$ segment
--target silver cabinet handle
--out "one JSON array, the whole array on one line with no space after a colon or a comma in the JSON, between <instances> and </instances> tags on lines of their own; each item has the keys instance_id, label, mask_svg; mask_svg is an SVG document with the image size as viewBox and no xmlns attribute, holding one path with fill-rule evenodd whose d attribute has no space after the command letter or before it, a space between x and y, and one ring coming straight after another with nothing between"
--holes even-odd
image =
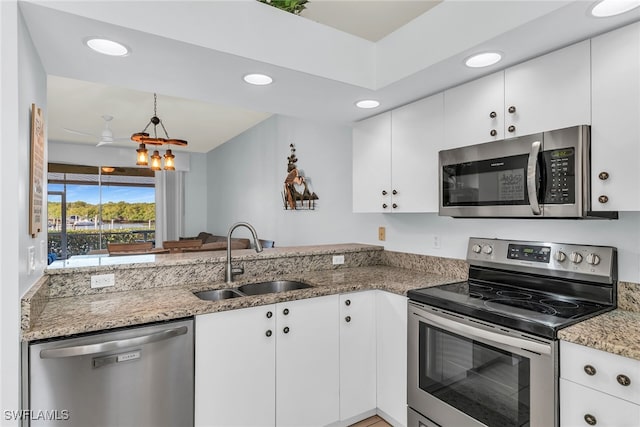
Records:
<instances>
[{"instance_id":1,"label":"silver cabinet handle","mask_svg":"<svg viewBox=\"0 0 640 427\"><path fill-rule=\"evenodd\" d=\"M538 163L537 160L541 145L541 141L536 141L532 143L528 159L527 176L528 196L531 209L534 215L541 215L541 212L537 197L535 177L536 179L537 167Z\"/></svg>"},{"instance_id":2,"label":"silver cabinet handle","mask_svg":"<svg viewBox=\"0 0 640 427\"><path fill-rule=\"evenodd\" d=\"M187 326L183 326L178 328L170 329L155 333L127 339L97 343L93 344L51 349L45 349L40 351L40 356L42 359L53 358L61 358L88 355L117 350L129 347L143 345L169 339L177 336L186 334L188 330Z\"/></svg>"}]
</instances>

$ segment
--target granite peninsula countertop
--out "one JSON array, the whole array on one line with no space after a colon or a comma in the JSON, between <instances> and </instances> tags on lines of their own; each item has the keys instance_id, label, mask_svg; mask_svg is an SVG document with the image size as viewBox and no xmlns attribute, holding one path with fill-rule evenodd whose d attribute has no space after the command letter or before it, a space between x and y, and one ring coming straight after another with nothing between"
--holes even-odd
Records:
<instances>
[{"instance_id":1,"label":"granite peninsula countertop","mask_svg":"<svg viewBox=\"0 0 640 427\"><path fill-rule=\"evenodd\" d=\"M22 341L28 341L50 338L180 318L190 316L334 294L363 290L379 289L402 295L412 289L454 282L458 279L441 275L387 266L359 267L305 272L248 280L236 280L234 287L247 283L274 279L283 280L296 280L311 284L311 288L274 294L240 297L215 302L201 300L193 295L193 291L228 288L225 282L218 282L176 286L88 295L82 295L50 299L38 317L34 320L29 329L22 332Z\"/></svg>"}]
</instances>

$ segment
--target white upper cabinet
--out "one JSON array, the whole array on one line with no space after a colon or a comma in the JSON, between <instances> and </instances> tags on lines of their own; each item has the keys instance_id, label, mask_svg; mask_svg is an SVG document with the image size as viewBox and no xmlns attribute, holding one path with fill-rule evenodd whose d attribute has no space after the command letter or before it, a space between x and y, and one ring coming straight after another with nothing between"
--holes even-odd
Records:
<instances>
[{"instance_id":1,"label":"white upper cabinet","mask_svg":"<svg viewBox=\"0 0 640 427\"><path fill-rule=\"evenodd\" d=\"M392 119L391 182L391 206L393 212L437 212L439 202L438 197L438 152L443 143L443 93L435 95L407 105L392 111Z\"/></svg>"},{"instance_id":2,"label":"white upper cabinet","mask_svg":"<svg viewBox=\"0 0 640 427\"><path fill-rule=\"evenodd\" d=\"M353 134L353 212L391 212L390 188L391 182L391 112L387 112L354 124Z\"/></svg>"},{"instance_id":3,"label":"white upper cabinet","mask_svg":"<svg viewBox=\"0 0 640 427\"><path fill-rule=\"evenodd\" d=\"M443 94L441 93L357 123L353 131L353 212L438 212L438 167L437 152L443 141Z\"/></svg>"},{"instance_id":4,"label":"white upper cabinet","mask_svg":"<svg viewBox=\"0 0 640 427\"><path fill-rule=\"evenodd\" d=\"M591 124L590 73L590 41L588 40L553 52L507 69L504 71L505 85L505 138L526 135L549 130L560 129L576 125Z\"/></svg>"},{"instance_id":5,"label":"white upper cabinet","mask_svg":"<svg viewBox=\"0 0 640 427\"><path fill-rule=\"evenodd\" d=\"M582 42L445 91L445 132L446 148L454 148L584 124L591 124L590 73L590 41Z\"/></svg>"},{"instance_id":6,"label":"white upper cabinet","mask_svg":"<svg viewBox=\"0 0 640 427\"><path fill-rule=\"evenodd\" d=\"M444 120L445 124L444 137L445 142L443 149L453 148L504 139L504 72L498 72L451 89L444 91Z\"/></svg>"},{"instance_id":7,"label":"white upper cabinet","mask_svg":"<svg viewBox=\"0 0 640 427\"><path fill-rule=\"evenodd\" d=\"M608 211L640 211L640 39L640 24L636 23L592 39L592 142L591 146L592 160L591 180L592 188L592 209Z\"/></svg>"}]
</instances>

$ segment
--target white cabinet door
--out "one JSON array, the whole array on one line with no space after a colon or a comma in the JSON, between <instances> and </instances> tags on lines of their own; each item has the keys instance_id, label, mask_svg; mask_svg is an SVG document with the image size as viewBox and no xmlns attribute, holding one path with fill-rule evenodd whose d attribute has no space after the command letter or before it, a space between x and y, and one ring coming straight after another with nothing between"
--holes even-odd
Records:
<instances>
[{"instance_id":1,"label":"white cabinet door","mask_svg":"<svg viewBox=\"0 0 640 427\"><path fill-rule=\"evenodd\" d=\"M629 401L640 404L640 361L623 357L618 355L572 343L561 341L560 346L561 351L560 366L561 376L569 380ZM624 382L626 377L628 383Z\"/></svg>"},{"instance_id":2,"label":"white cabinet door","mask_svg":"<svg viewBox=\"0 0 640 427\"><path fill-rule=\"evenodd\" d=\"M196 316L195 323L196 344L195 349L195 426L274 426L276 421L275 410L275 358L276 342L275 319L275 305L264 306Z\"/></svg>"},{"instance_id":3,"label":"white cabinet door","mask_svg":"<svg viewBox=\"0 0 640 427\"><path fill-rule=\"evenodd\" d=\"M276 403L276 425L281 426L320 426L339 421L339 295L326 296L277 304L276 310L277 314ZM245 404L245 410L252 411L251 406Z\"/></svg>"},{"instance_id":4,"label":"white cabinet door","mask_svg":"<svg viewBox=\"0 0 640 427\"><path fill-rule=\"evenodd\" d=\"M443 101L444 95L441 93L404 106L392 111L392 145L391 158L392 212L438 212L439 199L438 186L438 152L443 143L443 118L444 110Z\"/></svg>"},{"instance_id":5,"label":"white cabinet door","mask_svg":"<svg viewBox=\"0 0 640 427\"><path fill-rule=\"evenodd\" d=\"M441 149L455 148L503 139L504 135L504 73L501 71L448 90L444 91L444 145Z\"/></svg>"},{"instance_id":6,"label":"white cabinet door","mask_svg":"<svg viewBox=\"0 0 640 427\"><path fill-rule=\"evenodd\" d=\"M560 379L560 398L561 402L560 413L560 427L581 427L595 425L605 427L637 427L640 423L640 406L629 402L572 382L565 379Z\"/></svg>"},{"instance_id":7,"label":"white cabinet door","mask_svg":"<svg viewBox=\"0 0 640 427\"><path fill-rule=\"evenodd\" d=\"M391 111L354 124L353 132L353 212L391 212L391 202Z\"/></svg>"},{"instance_id":8,"label":"white cabinet door","mask_svg":"<svg viewBox=\"0 0 640 427\"><path fill-rule=\"evenodd\" d=\"M402 426L407 426L407 297L382 291L377 291L376 296L377 334L377 407L383 414Z\"/></svg>"},{"instance_id":9,"label":"white cabinet door","mask_svg":"<svg viewBox=\"0 0 640 427\"><path fill-rule=\"evenodd\" d=\"M344 421L376 409L376 330L375 299L376 291L365 291L340 295L340 420Z\"/></svg>"},{"instance_id":10,"label":"white cabinet door","mask_svg":"<svg viewBox=\"0 0 640 427\"><path fill-rule=\"evenodd\" d=\"M526 135L544 131L564 128L576 125L591 124L590 73L590 41L588 40L506 69L504 74L505 114L505 138ZM515 112L510 112L510 107L515 107Z\"/></svg>"},{"instance_id":11,"label":"white cabinet door","mask_svg":"<svg viewBox=\"0 0 640 427\"><path fill-rule=\"evenodd\" d=\"M640 46L640 24L636 23L592 39L592 142L591 146L592 160L592 209L610 211L640 211ZM607 200L604 204L599 201L600 196L606 196Z\"/></svg>"}]
</instances>

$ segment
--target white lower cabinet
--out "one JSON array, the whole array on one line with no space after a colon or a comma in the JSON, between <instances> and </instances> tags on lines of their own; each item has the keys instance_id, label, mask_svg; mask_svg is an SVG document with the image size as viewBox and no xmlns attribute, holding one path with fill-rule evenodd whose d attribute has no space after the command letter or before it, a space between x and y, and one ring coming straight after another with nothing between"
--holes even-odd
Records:
<instances>
[{"instance_id":1,"label":"white lower cabinet","mask_svg":"<svg viewBox=\"0 0 640 427\"><path fill-rule=\"evenodd\" d=\"M382 291L377 291L376 296L376 318L377 388L377 408L385 419L395 425L407 426L407 297Z\"/></svg>"},{"instance_id":2,"label":"white lower cabinet","mask_svg":"<svg viewBox=\"0 0 640 427\"><path fill-rule=\"evenodd\" d=\"M560 384L561 408L560 415L562 427L586 427L593 425L604 427L636 427L640 425L640 406L627 401L570 381L562 378Z\"/></svg>"},{"instance_id":3,"label":"white lower cabinet","mask_svg":"<svg viewBox=\"0 0 640 427\"><path fill-rule=\"evenodd\" d=\"M338 294L264 306L196 316L195 387L195 426L280 426L325 425L339 421L339 357Z\"/></svg>"},{"instance_id":4,"label":"white lower cabinet","mask_svg":"<svg viewBox=\"0 0 640 427\"><path fill-rule=\"evenodd\" d=\"M321 297L276 304L277 315L276 362L276 426L322 426L339 421L339 348L338 295Z\"/></svg>"},{"instance_id":5,"label":"white lower cabinet","mask_svg":"<svg viewBox=\"0 0 640 427\"><path fill-rule=\"evenodd\" d=\"M275 390L276 384L275 369L276 347L275 324L275 304L251 308L241 309L196 316L195 321L196 344L195 349L195 426L275 426Z\"/></svg>"},{"instance_id":6,"label":"white lower cabinet","mask_svg":"<svg viewBox=\"0 0 640 427\"><path fill-rule=\"evenodd\" d=\"M560 348L560 413L561 427L586 426L590 425L619 427L640 425L640 388L638 384L640 377L640 361L575 344L562 341Z\"/></svg>"},{"instance_id":7,"label":"white lower cabinet","mask_svg":"<svg viewBox=\"0 0 640 427\"><path fill-rule=\"evenodd\" d=\"M377 412L395 426L406 426L406 357L407 297L382 291L373 290L306 299L196 316L195 381L195 426L309 426L346 425Z\"/></svg>"},{"instance_id":8,"label":"white lower cabinet","mask_svg":"<svg viewBox=\"0 0 640 427\"><path fill-rule=\"evenodd\" d=\"M376 404L376 310L375 303L376 291L364 291L340 295L340 421L357 421L356 417L375 414Z\"/></svg>"}]
</instances>

